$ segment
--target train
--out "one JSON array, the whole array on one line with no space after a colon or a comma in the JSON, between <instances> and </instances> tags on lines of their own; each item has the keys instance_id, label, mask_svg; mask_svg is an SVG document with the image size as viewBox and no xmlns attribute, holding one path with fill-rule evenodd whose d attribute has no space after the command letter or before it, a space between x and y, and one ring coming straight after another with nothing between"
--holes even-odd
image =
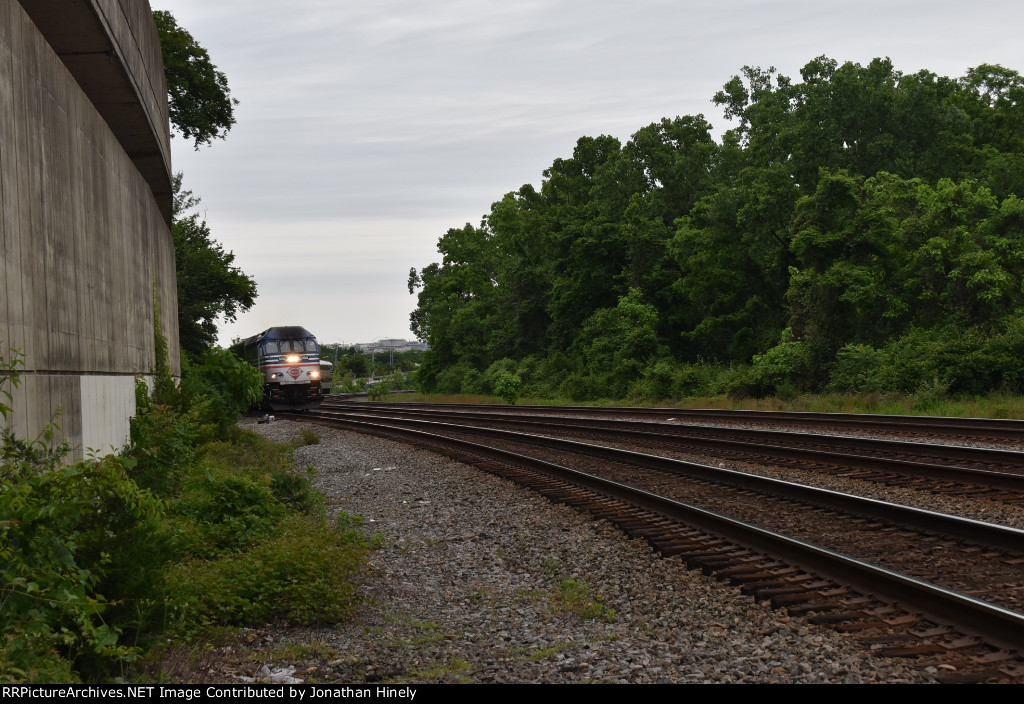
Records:
<instances>
[{"instance_id":1,"label":"train","mask_svg":"<svg viewBox=\"0 0 1024 704\"><path fill-rule=\"evenodd\" d=\"M230 348L239 357L258 369L263 377L263 396L261 404L265 410L304 410L319 407L322 402L324 393L321 377L320 347L314 335L302 326L281 326L271 328L237 343Z\"/></svg>"},{"instance_id":2,"label":"train","mask_svg":"<svg viewBox=\"0 0 1024 704\"><path fill-rule=\"evenodd\" d=\"M320 366L321 390L324 395L328 395L332 392L333 376L333 363L330 362L321 358L320 361Z\"/></svg>"}]
</instances>

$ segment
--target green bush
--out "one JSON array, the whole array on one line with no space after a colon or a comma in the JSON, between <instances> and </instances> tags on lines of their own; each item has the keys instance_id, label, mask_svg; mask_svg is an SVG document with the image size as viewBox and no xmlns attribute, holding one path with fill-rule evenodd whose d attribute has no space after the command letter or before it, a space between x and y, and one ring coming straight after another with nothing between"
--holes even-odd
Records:
<instances>
[{"instance_id":1,"label":"green bush","mask_svg":"<svg viewBox=\"0 0 1024 704\"><path fill-rule=\"evenodd\" d=\"M586 374L580 371L575 371L568 374L559 386L559 390L560 394L574 401L589 401L599 399L599 393L598 389L600 385L596 383L592 375Z\"/></svg>"},{"instance_id":2,"label":"green bush","mask_svg":"<svg viewBox=\"0 0 1024 704\"><path fill-rule=\"evenodd\" d=\"M673 396L676 367L670 359L661 359L644 370L642 380L634 386L636 396L653 401L668 399Z\"/></svg>"},{"instance_id":3,"label":"green bush","mask_svg":"<svg viewBox=\"0 0 1024 704\"><path fill-rule=\"evenodd\" d=\"M913 394L924 387L931 389L928 393L933 395L936 383L954 391L968 391L988 384L983 380L977 384L978 375L988 376L987 364L977 355L985 342L975 334L952 326L948 327L924 329L914 328L888 343L882 350L885 356L884 364L879 372L883 389Z\"/></svg>"},{"instance_id":4,"label":"green bush","mask_svg":"<svg viewBox=\"0 0 1024 704\"><path fill-rule=\"evenodd\" d=\"M320 516L324 511L324 497L312 487L309 476L302 476L293 472L285 471L276 471L271 474L271 490L276 498L291 510L309 516ZM308 469L310 476L312 472L311 465Z\"/></svg>"},{"instance_id":5,"label":"green bush","mask_svg":"<svg viewBox=\"0 0 1024 704\"><path fill-rule=\"evenodd\" d=\"M709 396L738 395L745 387L749 367L745 365L725 365L699 360L693 363L680 365L674 376L674 394L680 398L699 396Z\"/></svg>"},{"instance_id":6,"label":"green bush","mask_svg":"<svg viewBox=\"0 0 1024 704\"><path fill-rule=\"evenodd\" d=\"M133 483L124 470L132 461L111 457L96 461L84 461L61 467L51 463L0 481L0 643L0 680L11 682L74 679L73 669L88 673L90 678L108 677L138 657L138 650L119 643L123 628L141 628L141 605L153 592L167 554L167 538L162 528L162 503Z\"/></svg>"},{"instance_id":7,"label":"green bush","mask_svg":"<svg viewBox=\"0 0 1024 704\"><path fill-rule=\"evenodd\" d=\"M36 441L23 441L4 431L0 472L0 682L66 682L116 679L166 625L191 635L208 626L227 623L257 625L281 616L303 623L340 620L358 604L356 581L371 545L348 519L335 527L326 523L323 500L305 474L295 471L289 448L210 417L225 410L224 398L239 398L224 375L235 364L219 353L209 356L212 369L192 368L193 384L178 390L170 381L167 364L158 365L162 375L152 395L144 381L137 386L138 415L131 422L131 443L123 456L63 465L68 446L53 446L53 425ZM11 411L6 383L16 380L16 366L0 363L0 415L6 419Z\"/></svg>"},{"instance_id":8,"label":"green bush","mask_svg":"<svg viewBox=\"0 0 1024 704\"><path fill-rule=\"evenodd\" d=\"M504 373L500 375L495 384L494 393L511 405L515 405L522 388L522 382L519 376L511 373Z\"/></svg>"},{"instance_id":9,"label":"green bush","mask_svg":"<svg viewBox=\"0 0 1024 704\"><path fill-rule=\"evenodd\" d=\"M244 549L272 534L278 521L286 514L286 508L274 495L270 488L244 476L229 476L220 478L207 474L190 480L183 495L169 504L173 516L184 518L190 527L185 535L189 541L181 547L189 554L205 557L213 557Z\"/></svg>"},{"instance_id":10,"label":"green bush","mask_svg":"<svg viewBox=\"0 0 1024 704\"><path fill-rule=\"evenodd\" d=\"M1006 393L1024 393L1024 365L1020 364L1024 356L1024 316L1015 315L1007 318L1002 322L1003 332L987 341L986 352L993 362L993 381L994 387Z\"/></svg>"},{"instance_id":11,"label":"green bush","mask_svg":"<svg viewBox=\"0 0 1024 704\"><path fill-rule=\"evenodd\" d=\"M380 401L389 393L388 383L386 379L383 379L378 381L368 389L369 398L374 401Z\"/></svg>"},{"instance_id":12,"label":"green bush","mask_svg":"<svg viewBox=\"0 0 1024 704\"><path fill-rule=\"evenodd\" d=\"M482 387L481 373L466 364L460 364L443 370L436 375L435 390L441 393L451 394L462 393L488 393Z\"/></svg>"},{"instance_id":13,"label":"green bush","mask_svg":"<svg viewBox=\"0 0 1024 704\"><path fill-rule=\"evenodd\" d=\"M112 457L65 464L69 445L53 443L56 426L50 423L36 441L23 441L6 428L2 435L2 464L0 468L0 682L71 682L79 679L76 669L88 673L89 678L110 677L138 657L138 650L121 643L122 628L140 629L144 601L153 592L167 553L167 537L162 528L163 505L147 491L141 490L127 475L135 460ZM17 384L18 356L13 363L0 362L0 399L12 400L6 384ZM13 409L0 401L0 414L6 422Z\"/></svg>"},{"instance_id":14,"label":"green bush","mask_svg":"<svg viewBox=\"0 0 1024 704\"><path fill-rule=\"evenodd\" d=\"M835 363L830 377L829 390L843 392L877 392L883 389L882 370L886 360L886 354L868 345L850 343L844 346L837 354Z\"/></svg>"},{"instance_id":15,"label":"green bush","mask_svg":"<svg viewBox=\"0 0 1024 704\"><path fill-rule=\"evenodd\" d=\"M228 350L213 348L204 353L198 366L192 366L183 362L183 375L179 396L178 410L193 409L203 423L215 425L222 434L236 423L248 409L256 406L261 402L263 391L263 380L260 372Z\"/></svg>"},{"instance_id":16,"label":"green bush","mask_svg":"<svg viewBox=\"0 0 1024 704\"><path fill-rule=\"evenodd\" d=\"M407 377L400 368L396 368L390 373L386 379L390 391L409 389L409 383Z\"/></svg>"},{"instance_id":17,"label":"green bush","mask_svg":"<svg viewBox=\"0 0 1024 704\"><path fill-rule=\"evenodd\" d=\"M313 429L308 427L305 427L300 430L298 438L294 443L296 447L298 447L319 444L321 439L319 433Z\"/></svg>"},{"instance_id":18,"label":"green bush","mask_svg":"<svg viewBox=\"0 0 1024 704\"><path fill-rule=\"evenodd\" d=\"M481 375L479 382L479 386L480 392L489 395L495 395L500 397L496 390L496 386L501 378L506 375L517 375L517 366L516 362L508 358L503 358L492 363Z\"/></svg>"},{"instance_id":19,"label":"green bush","mask_svg":"<svg viewBox=\"0 0 1024 704\"><path fill-rule=\"evenodd\" d=\"M350 615L360 602L358 579L364 574L367 553L374 545L345 518L333 527L326 520L292 516L283 521L279 533L238 554L224 556L214 561L185 563L172 569L168 577L166 598L171 605L171 613L175 618L172 628L180 634L194 634L214 626L264 622L283 617L300 624L335 623Z\"/></svg>"},{"instance_id":20,"label":"green bush","mask_svg":"<svg viewBox=\"0 0 1024 704\"><path fill-rule=\"evenodd\" d=\"M781 333L779 343L761 355L755 355L747 376L747 391L758 396L767 396L779 389L790 390L807 376L806 345L801 341L792 339L792 330L786 327Z\"/></svg>"},{"instance_id":21,"label":"green bush","mask_svg":"<svg viewBox=\"0 0 1024 704\"><path fill-rule=\"evenodd\" d=\"M199 442L211 438L213 427L201 424L198 413L192 411L180 412L170 406L155 404L149 399L137 405L137 413L130 423L130 443L126 450L136 461L131 473L133 480L143 487L164 496L177 492L187 472L196 460ZM144 389L144 382L139 382Z\"/></svg>"}]
</instances>

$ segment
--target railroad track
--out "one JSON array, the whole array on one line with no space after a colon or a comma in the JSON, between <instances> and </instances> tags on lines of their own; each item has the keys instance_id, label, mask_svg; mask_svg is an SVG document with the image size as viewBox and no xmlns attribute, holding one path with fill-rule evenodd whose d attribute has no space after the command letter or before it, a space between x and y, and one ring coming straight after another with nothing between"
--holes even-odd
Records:
<instances>
[{"instance_id":1,"label":"railroad track","mask_svg":"<svg viewBox=\"0 0 1024 704\"><path fill-rule=\"evenodd\" d=\"M682 554L690 564L742 585L750 593L844 630L860 632L885 654L914 654L937 659L957 671L948 677L972 681L989 678L1013 682L1024 670L1014 651L1024 650L1022 532L894 506L676 460L581 443L491 429L398 418L371 420L340 416L330 421L365 432L400 437L513 479L545 494L614 522L631 535L641 535L665 554ZM906 570L928 578L903 576L899 561L889 566L877 553L858 560L853 544L887 545L894 555L918 554L919 560ZM754 526L756 517L789 515L806 524L802 537L782 536L783 530ZM814 545L816 534L828 532L833 543L837 534L847 537L837 548ZM944 575L942 564L959 564L959 576ZM686 501L676 498L685 486L699 497ZM687 479L667 482L666 477L681 472ZM936 586L936 579L950 581L949 586ZM971 575L987 575L987 580L972 580ZM735 518L738 506L747 520ZM644 483L658 491L637 489ZM712 496L715 510L705 507Z\"/></svg>"},{"instance_id":2,"label":"railroad track","mask_svg":"<svg viewBox=\"0 0 1024 704\"><path fill-rule=\"evenodd\" d=\"M958 439L1012 442L1024 447L1024 420L868 414L671 408L575 406L527 406L408 403L398 404L376 403L379 407L436 409L455 413L480 411L506 413L512 410L519 414L529 414L539 416L560 415L564 416L647 419L658 421L673 420L681 422L710 423L721 425L765 425L799 427L813 429L826 428L832 431L840 429L878 433L914 434L935 439ZM346 401L329 399L328 404L347 403Z\"/></svg>"},{"instance_id":3,"label":"railroad track","mask_svg":"<svg viewBox=\"0 0 1024 704\"><path fill-rule=\"evenodd\" d=\"M462 410L456 414L414 406L365 404L336 404L323 410L344 410L369 416L415 418L440 421L456 420L463 425L515 429L547 435L599 440L603 443L628 448L654 448L676 456L697 453L712 454L717 457L752 462L768 462L829 473L839 476L945 495L982 497L1010 504L1024 505L1024 452L998 449L780 431L679 425L660 422L633 422L553 416L537 417L532 414L521 415L514 411L480 413Z\"/></svg>"}]
</instances>

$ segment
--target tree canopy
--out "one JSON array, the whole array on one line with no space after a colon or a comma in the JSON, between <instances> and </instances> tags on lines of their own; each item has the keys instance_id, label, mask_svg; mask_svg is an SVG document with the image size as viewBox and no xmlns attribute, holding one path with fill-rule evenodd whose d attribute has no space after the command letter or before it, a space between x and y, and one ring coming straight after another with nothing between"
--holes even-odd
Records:
<instances>
[{"instance_id":1,"label":"tree canopy","mask_svg":"<svg viewBox=\"0 0 1024 704\"><path fill-rule=\"evenodd\" d=\"M872 387L913 391L923 384L970 392L1001 388L1024 390L1024 373L1016 371L1024 346L1024 78L1009 68L981 64L957 80L924 71L904 75L885 57L863 65L819 57L805 64L797 81L768 68L745 67L713 97L734 126L716 142L703 115L668 118L641 128L624 144L611 136L581 137L570 157L555 159L538 189L528 184L496 201L479 225L449 230L438 243L442 261L410 273L410 291L419 295L412 330L430 345L419 379L428 390L490 392L500 374L519 373L527 391L587 398L691 389L710 364L720 370L718 391L764 394L784 384L807 390ZM967 358L987 360L982 371L970 371Z\"/></svg>"},{"instance_id":2,"label":"tree canopy","mask_svg":"<svg viewBox=\"0 0 1024 704\"><path fill-rule=\"evenodd\" d=\"M233 252L225 252L221 244L213 240L207 224L194 209L200 200L182 187L182 174L177 174L174 179L174 204L172 233L175 249L178 299L179 338L182 349L197 358L216 342L216 320L221 316L230 321L253 305L257 294L256 282L233 264L235 258Z\"/></svg>"},{"instance_id":3,"label":"tree canopy","mask_svg":"<svg viewBox=\"0 0 1024 704\"><path fill-rule=\"evenodd\" d=\"M206 223L194 209L200 200L182 186L182 174L177 173L173 180L172 236L175 248L177 284L179 339L183 352L198 360L216 341L216 320L222 316L230 321L253 305L257 294L255 281L233 265L234 256L213 239ZM184 138L193 140L196 149L216 138L224 138L235 122L232 108L238 103L230 95L226 76L213 65L206 50L166 11L154 11L153 15L159 34L168 89L170 118L173 126Z\"/></svg>"},{"instance_id":4,"label":"tree canopy","mask_svg":"<svg viewBox=\"0 0 1024 704\"><path fill-rule=\"evenodd\" d=\"M154 10L153 14L160 40L168 93L170 119L173 126L184 138L193 140L196 149L216 138L223 139L235 123L234 107L239 102L231 96L226 76L212 62L208 53L187 30L179 26L170 12Z\"/></svg>"}]
</instances>

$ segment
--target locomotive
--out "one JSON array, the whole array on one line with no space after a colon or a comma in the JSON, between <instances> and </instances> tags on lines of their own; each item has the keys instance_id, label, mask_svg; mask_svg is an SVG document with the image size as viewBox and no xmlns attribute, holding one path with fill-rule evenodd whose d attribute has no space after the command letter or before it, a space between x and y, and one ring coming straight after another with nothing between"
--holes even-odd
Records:
<instances>
[{"instance_id":1,"label":"locomotive","mask_svg":"<svg viewBox=\"0 0 1024 704\"><path fill-rule=\"evenodd\" d=\"M320 366L321 390L324 395L330 394L332 391L333 375L333 363L323 359L320 359Z\"/></svg>"},{"instance_id":2,"label":"locomotive","mask_svg":"<svg viewBox=\"0 0 1024 704\"><path fill-rule=\"evenodd\" d=\"M235 344L230 349L241 358L258 369L263 376L263 408L270 410L301 410L319 407L323 399L318 342L311 332L300 326L283 326L271 328Z\"/></svg>"}]
</instances>

